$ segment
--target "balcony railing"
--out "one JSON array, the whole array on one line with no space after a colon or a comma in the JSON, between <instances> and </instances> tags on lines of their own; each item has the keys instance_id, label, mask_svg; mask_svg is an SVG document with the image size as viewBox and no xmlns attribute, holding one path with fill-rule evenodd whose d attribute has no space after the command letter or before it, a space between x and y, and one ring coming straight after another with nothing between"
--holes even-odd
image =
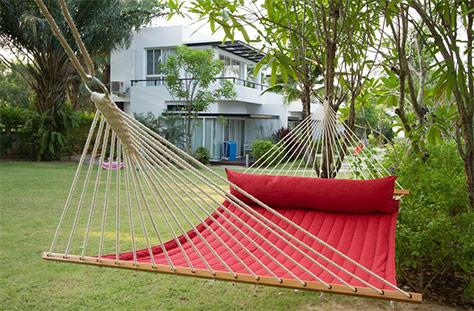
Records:
<instances>
[{"instance_id":1,"label":"balcony railing","mask_svg":"<svg viewBox=\"0 0 474 311\"><path fill-rule=\"evenodd\" d=\"M231 81L235 85L240 85L254 89L265 90L269 88L269 86L252 81L238 78L234 77L218 77L215 79L220 81L227 80ZM164 86L166 82L166 78L160 77L155 78L131 80L131 86L145 85L146 86ZM178 80L187 81L197 80L192 78L181 78Z\"/></svg>"}]
</instances>

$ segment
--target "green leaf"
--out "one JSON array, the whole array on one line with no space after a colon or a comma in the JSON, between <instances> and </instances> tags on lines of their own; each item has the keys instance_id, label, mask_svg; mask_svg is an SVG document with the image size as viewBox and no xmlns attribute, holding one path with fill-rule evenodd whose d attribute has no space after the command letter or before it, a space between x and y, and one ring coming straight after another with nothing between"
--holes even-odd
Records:
<instances>
[{"instance_id":1,"label":"green leaf","mask_svg":"<svg viewBox=\"0 0 474 311\"><path fill-rule=\"evenodd\" d=\"M271 77L270 82L271 86L273 86L275 85L277 69L278 69L277 63L274 59L272 62L271 69Z\"/></svg>"}]
</instances>

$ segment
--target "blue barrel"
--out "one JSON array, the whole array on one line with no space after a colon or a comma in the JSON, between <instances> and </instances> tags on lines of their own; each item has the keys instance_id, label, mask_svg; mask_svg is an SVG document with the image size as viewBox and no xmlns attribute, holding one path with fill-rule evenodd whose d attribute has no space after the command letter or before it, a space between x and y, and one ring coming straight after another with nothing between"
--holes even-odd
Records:
<instances>
[{"instance_id":1,"label":"blue barrel","mask_svg":"<svg viewBox=\"0 0 474 311\"><path fill-rule=\"evenodd\" d=\"M230 161L234 161L236 160L236 156L237 144L235 141L229 141L228 144L228 157Z\"/></svg>"}]
</instances>

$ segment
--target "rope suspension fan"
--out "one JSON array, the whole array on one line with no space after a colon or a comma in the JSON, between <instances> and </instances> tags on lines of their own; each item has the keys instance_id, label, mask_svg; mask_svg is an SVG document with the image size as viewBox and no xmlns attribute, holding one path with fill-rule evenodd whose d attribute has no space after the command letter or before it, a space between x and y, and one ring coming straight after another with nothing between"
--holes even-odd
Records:
<instances>
[{"instance_id":1,"label":"rope suspension fan","mask_svg":"<svg viewBox=\"0 0 474 311\"><path fill-rule=\"evenodd\" d=\"M84 57L87 69L82 66L59 30L54 20L41 0L35 0L81 75L97 108L73 181L50 248L42 257L48 260L215 279L419 303L423 300L420 294L407 292L396 286L394 259L395 225L399 202L392 197L409 193L404 190L394 190L395 178L382 168L376 158L359 145L358 139L327 105L322 105L271 150L244 173L227 171L227 178L201 164L180 149L117 108L104 85L94 77L93 64L80 38L63 0L59 0L62 10ZM94 165L98 159L103 164L105 156L124 164L124 169L103 171L101 165ZM88 89L91 82L101 86L102 94ZM366 180L349 180L356 177L371 178ZM89 164L85 159L90 150L91 154Z\"/></svg>"}]
</instances>

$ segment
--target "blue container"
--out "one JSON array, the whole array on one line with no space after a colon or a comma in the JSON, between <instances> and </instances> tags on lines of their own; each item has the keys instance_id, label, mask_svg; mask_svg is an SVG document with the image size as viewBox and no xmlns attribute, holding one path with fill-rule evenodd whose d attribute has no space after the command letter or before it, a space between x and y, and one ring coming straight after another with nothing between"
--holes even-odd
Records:
<instances>
[{"instance_id":1,"label":"blue container","mask_svg":"<svg viewBox=\"0 0 474 311\"><path fill-rule=\"evenodd\" d=\"M236 159L236 150L237 145L235 141L224 141L223 144L223 153L224 159L231 161L235 161Z\"/></svg>"},{"instance_id":2,"label":"blue container","mask_svg":"<svg viewBox=\"0 0 474 311\"><path fill-rule=\"evenodd\" d=\"M229 141L228 144L228 157L230 161L235 161L236 159L236 153L237 145L235 141Z\"/></svg>"}]
</instances>

